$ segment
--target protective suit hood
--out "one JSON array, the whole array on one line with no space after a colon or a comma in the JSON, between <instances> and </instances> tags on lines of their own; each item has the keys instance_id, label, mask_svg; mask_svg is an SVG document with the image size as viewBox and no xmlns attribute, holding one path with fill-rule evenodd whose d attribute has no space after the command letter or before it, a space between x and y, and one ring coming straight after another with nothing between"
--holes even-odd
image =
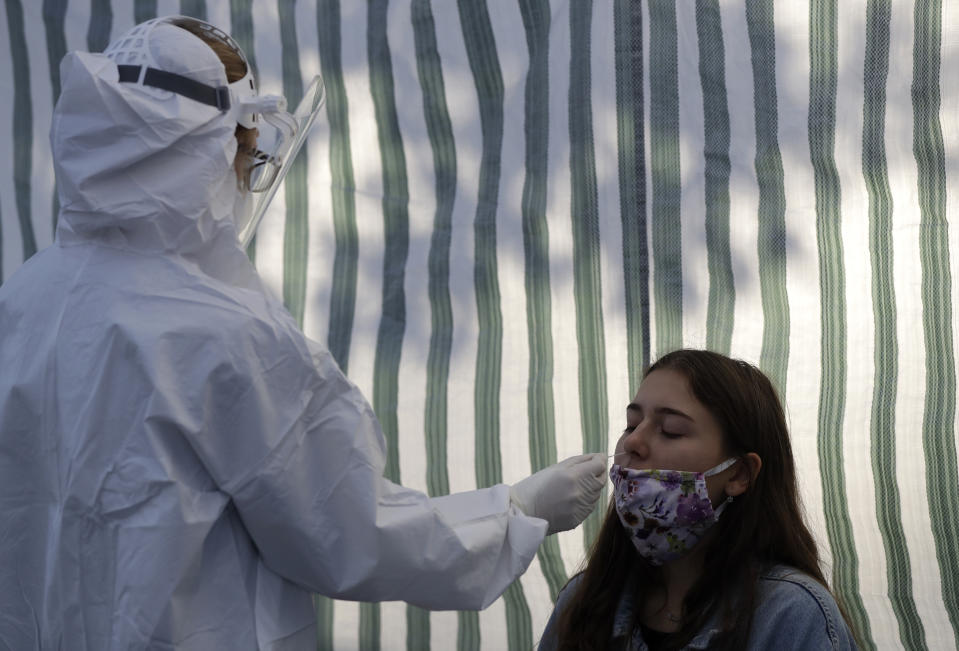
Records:
<instances>
[{"instance_id":1,"label":"protective suit hood","mask_svg":"<svg viewBox=\"0 0 959 651\"><path fill-rule=\"evenodd\" d=\"M236 152L235 123L229 114L175 93L119 81L117 65L105 55L72 51L61 62L62 91L52 120L51 143L58 182L61 210L57 233L60 243L94 240L119 247L145 251L164 251L201 259L219 254L230 258L230 248L237 252L235 228L230 218L239 190L233 165ZM157 61L164 69L210 85L226 85L226 70L212 49L190 32L172 25L158 25L151 41L163 43L157 50ZM162 59L162 51L178 53L175 59Z\"/></svg>"}]
</instances>

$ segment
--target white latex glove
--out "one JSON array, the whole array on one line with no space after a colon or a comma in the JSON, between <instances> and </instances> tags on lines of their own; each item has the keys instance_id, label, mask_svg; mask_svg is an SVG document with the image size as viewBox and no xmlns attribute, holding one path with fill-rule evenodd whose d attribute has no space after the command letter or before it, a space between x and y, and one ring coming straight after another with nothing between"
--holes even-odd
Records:
<instances>
[{"instance_id":1,"label":"white latex glove","mask_svg":"<svg viewBox=\"0 0 959 651\"><path fill-rule=\"evenodd\" d=\"M527 515L546 520L549 525L547 535L575 528L591 513L606 482L606 454L592 453L572 457L543 469L510 487L511 502Z\"/></svg>"}]
</instances>

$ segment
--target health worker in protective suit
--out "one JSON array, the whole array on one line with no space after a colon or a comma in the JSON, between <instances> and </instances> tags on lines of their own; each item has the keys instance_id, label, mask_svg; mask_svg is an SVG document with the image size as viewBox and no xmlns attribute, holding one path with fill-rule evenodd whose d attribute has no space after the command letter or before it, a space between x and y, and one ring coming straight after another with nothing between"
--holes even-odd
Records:
<instances>
[{"instance_id":1,"label":"health worker in protective suit","mask_svg":"<svg viewBox=\"0 0 959 651\"><path fill-rule=\"evenodd\" d=\"M309 649L316 644L311 592L352 600L402 600L429 609L483 609L525 570L545 535L577 526L591 512L605 481L605 455L584 455L566 460L517 483L432 499L384 479L385 441L371 407L322 346L305 338L281 304L266 292L241 246L263 211L251 188L271 193L319 107L320 86L311 87L305 105L288 114L280 97L259 97L242 53L230 36L200 20L176 17L147 21L116 41L104 54L70 52L61 63L62 92L54 113L51 136L61 207L55 242L25 263L0 289L0 649ZM268 150L255 150L253 136L272 127L280 133Z\"/></svg>"}]
</instances>

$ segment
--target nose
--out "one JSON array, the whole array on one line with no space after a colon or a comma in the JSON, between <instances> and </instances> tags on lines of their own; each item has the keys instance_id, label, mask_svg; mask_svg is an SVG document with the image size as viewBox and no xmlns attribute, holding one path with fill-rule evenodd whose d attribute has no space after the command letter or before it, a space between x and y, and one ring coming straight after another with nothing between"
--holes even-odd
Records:
<instances>
[{"instance_id":1,"label":"nose","mask_svg":"<svg viewBox=\"0 0 959 651\"><path fill-rule=\"evenodd\" d=\"M650 450L649 447L648 424L641 422L630 432L626 433L622 439L622 450L629 455L644 461L649 455Z\"/></svg>"}]
</instances>

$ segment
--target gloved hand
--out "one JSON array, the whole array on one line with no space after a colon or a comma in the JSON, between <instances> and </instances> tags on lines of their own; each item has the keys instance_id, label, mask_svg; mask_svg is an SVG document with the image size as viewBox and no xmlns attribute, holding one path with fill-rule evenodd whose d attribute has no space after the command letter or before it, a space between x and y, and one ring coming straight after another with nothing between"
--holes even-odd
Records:
<instances>
[{"instance_id":1,"label":"gloved hand","mask_svg":"<svg viewBox=\"0 0 959 651\"><path fill-rule=\"evenodd\" d=\"M547 535L575 528L589 515L599 497L606 480L606 454L593 453L575 456L543 469L510 487L510 501L528 516L544 519L549 523Z\"/></svg>"}]
</instances>

